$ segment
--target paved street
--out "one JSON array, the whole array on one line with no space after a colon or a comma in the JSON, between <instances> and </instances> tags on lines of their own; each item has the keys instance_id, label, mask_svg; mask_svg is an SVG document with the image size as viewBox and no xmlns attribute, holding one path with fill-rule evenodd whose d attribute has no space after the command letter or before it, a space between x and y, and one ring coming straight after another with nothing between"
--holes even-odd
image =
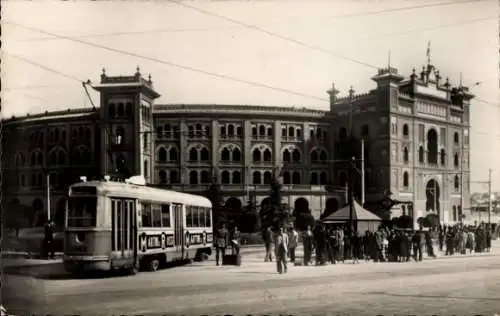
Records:
<instances>
[{"instance_id":1,"label":"paved street","mask_svg":"<svg viewBox=\"0 0 500 316\"><path fill-rule=\"evenodd\" d=\"M278 276L273 263L265 263L255 260L249 260L241 267L216 267L211 261L152 273L144 272L134 276L94 279L73 279L63 275L45 275L41 272L37 278L15 275L6 275L6 288L3 294L4 303L10 310L19 314L27 309L36 314L49 313L53 315L74 314L86 315L125 314L157 315L161 313L190 315L211 314L258 314L269 313L310 314L347 313L352 315L399 314L477 314L490 315L500 312L500 264L496 256L455 258L444 260L430 260L418 263L362 263L358 265L342 264L317 267L291 267L288 274Z\"/></svg>"}]
</instances>

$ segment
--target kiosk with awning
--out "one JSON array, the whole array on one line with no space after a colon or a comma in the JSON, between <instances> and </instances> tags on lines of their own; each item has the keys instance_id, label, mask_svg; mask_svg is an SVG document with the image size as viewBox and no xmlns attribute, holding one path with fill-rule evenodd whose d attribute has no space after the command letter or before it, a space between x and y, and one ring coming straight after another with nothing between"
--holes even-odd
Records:
<instances>
[{"instance_id":1,"label":"kiosk with awning","mask_svg":"<svg viewBox=\"0 0 500 316\"><path fill-rule=\"evenodd\" d=\"M381 223L382 219L373 213L365 209L355 201L353 201L353 211L352 218L354 227L358 229L356 230L361 233L365 232L366 230L371 231L376 231ZM350 205L347 205L332 214L324 218L321 222L327 224L346 224L348 225L350 217Z\"/></svg>"}]
</instances>

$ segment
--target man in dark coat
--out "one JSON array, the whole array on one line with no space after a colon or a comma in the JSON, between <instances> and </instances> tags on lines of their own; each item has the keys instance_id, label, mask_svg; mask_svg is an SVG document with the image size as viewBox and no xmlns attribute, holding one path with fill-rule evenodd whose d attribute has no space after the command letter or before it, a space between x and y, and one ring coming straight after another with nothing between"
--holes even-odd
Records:
<instances>
[{"instance_id":1,"label":"man in dark coat","mask_svg":"<svg viewBox=\"0 0 500 316\"><path fill-rule=\"evenodd\" d=\"M265 255L265 262L272 261L272 252L273 238L273 234L271 228L272 227L267 227L263 232L263 236L262 236L264 241L266 254Z\"/></svg>"},{"instance_id":2,"label":"man in dark coat","mask_svg":"<svg viewBox=\"0 0 500 316\"><path fill-rule=\"evenodd\" d=\"M44 257L50 258L54 258L55 257L54 248L54 225L51 221L47 221L45 225L44 226Z\"/></svg>"},{"instance_id":3,"label":"man in dark coat","mask_svg":"<svg viewBox=\"0 0 500 316\"><path fill-rule=\"evenodd\" d=\"M220 228L216 231L216 245L215 243L216 251L216 265L219 266L219 259L223 260L220 257L220 255L224 256L228 243L228 239L229 235L227 229L226 229L224 224L222 224Z\"/></svg>"}]
</instances>

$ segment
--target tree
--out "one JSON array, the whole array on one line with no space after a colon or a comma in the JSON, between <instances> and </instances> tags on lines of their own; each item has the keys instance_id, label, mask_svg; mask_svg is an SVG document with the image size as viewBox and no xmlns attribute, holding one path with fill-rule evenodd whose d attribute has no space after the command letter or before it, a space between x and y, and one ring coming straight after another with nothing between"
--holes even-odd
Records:
<instances>
[{"instance_id":1,"label":"tree","mask_svg":"<svg viewBox=\"0 0 500 316\"><path fill-rule=\"evenodd\" d=\"M224 202L221 188L216 177L214 177L210 186L207 192L206 197L210 200L212 204L213 224L214 229L217 229L221 223L226 223L225 213L223 204Z\"/></svg>"},{"instance_id":2,"label":"tree","mask_svg":"<svg viewBox=\"0 0 500 316\"><path fill-rule=\"evenodd\" d=\"M412 228L412 220L410 216L404 215L399 217L396 223L397 227L402 228Z\"/></svg>"},{"instance_id":3,"label":"tree","mask_svg":"<svg viewBox=\"0 0 500 316\"><path fill-rule=\"evenodd\" d=\"M16 231L16 235L18 234L20 229L30 227L33 220L33 213L32 209L28 206L21 204L19 200L15 199L12 201L7 203L6 207L2 209L2 217L4 221L6 228L14 229Z\"/></svg>"},{"instance_id":4,"label":"tree","mask_svg":"<svg viewBox=\"0 0 500 316\"><path fill-rule=\"evenodd\" d=\"M426 227L431 228L435 228L439 226L440 224L439 219L437 214L428 214L428 215L424 217L423 226Z\"/></svg>"},{"instance_id":5,"label":"tree","mask_svg":"<svg viewBox=\"0 0 500 316\"><path fill-rule=\"evenodd\" d=\"M243 208L243 211L239 218L238 226L240 231L244 233L254 233L260 230L260 217L252 200Z\"/></svg>"},{"instance_id":6,"label":"tree","mask_svg":"<svg viewBox=\"0 0 500 316\"><path fill-rule=\"evenodd\" d=\"M264 203L261 208L260 213L261 221L263 230L269 227L276 229L281 225L285 224L288 221L289 215L283 208L281 202L281 185L275 177L271 182L271 187L269 199L269 203Z\"/></svg>"}]
</instances>

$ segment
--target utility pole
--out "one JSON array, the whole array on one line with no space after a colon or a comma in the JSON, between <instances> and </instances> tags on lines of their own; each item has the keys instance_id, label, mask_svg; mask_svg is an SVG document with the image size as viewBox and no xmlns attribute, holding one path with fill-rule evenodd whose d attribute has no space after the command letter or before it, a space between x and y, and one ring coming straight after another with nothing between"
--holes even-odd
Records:
<instances>
[{"instance_id":1,"label":"utility pole","mask_svg":"<svg viewBox=\"0 0 500 316\"><path fill-rule=\"evenodd\" d=\"M463 138L461 142L462 144L460 167L461 174L460 177L460 204L459 221L462 225L464 214L463 216L464 210L464 140Z\"/></svg>"},{"instance_id":2,"label":"utility pole","mask_svg":"<svg viewBox=\"0 0 500 316\"><path fill-rule=\"evenodd\" d=\"M50 221L51 219L51 211L50 194L50 175L51 174L47 173L46 177L47 189L46 187L47 203L47 220Z\"/></svg>"},{"instance_id":3,"label":"utility pole","mask_svg":"<svg viewBox=\"0 0 500 316\"><path fill-rule=\"evenodd\" d=\"M492 169L489 169L488 188L488 202L489 200L488 209L488 229L490 229L491 223L492 202L492 197L491 199L492 191Z\"/></svg>"},{"instance_id":4,"label":"utility pole","mask_svg":"<svg viewBox=\"0 0 500 316\"><path fill-rule=\"evenodd\" d=\"M362 137L361 142L361 206L364 207L365 201L365 173L364 146L364 140Z\"/></svg>"},{"instance_id":5,"label":"utility pole","mask_svg":"<svg viewBox=\"0 0 500 316\"><path fill-rule=\"evenodd\" d=\"M348 189L348 193L349 213L349 226L348 230L350 235L348 236L351 236L354 231L354 225L353 227L354 221L354 217L353 219L354 213L354 208L353 201L354 203L353 192L353 184L352 186L353 180L353 175L354 177L353 171L354 167L353 165L355 161L355 157L352 157L352 161L349 162L349 172Z\"/></svg>"}]
</instances>

